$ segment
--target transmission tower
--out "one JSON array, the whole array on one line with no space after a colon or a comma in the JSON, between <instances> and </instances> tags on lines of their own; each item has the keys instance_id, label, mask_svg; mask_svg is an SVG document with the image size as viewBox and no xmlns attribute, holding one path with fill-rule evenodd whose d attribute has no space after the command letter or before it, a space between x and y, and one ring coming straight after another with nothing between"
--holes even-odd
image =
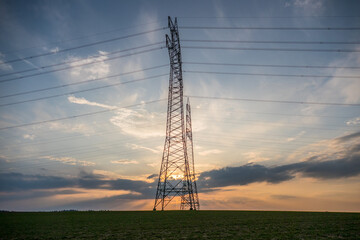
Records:
<instances>
[{"instance_id":1,"label":"transmission tower","mask_svg":"<svg viewBox=\"0 0 360 240\"><path fill-rule=\"evenodd\" d=\"M186 107L186 125L185 127L184 115L183 92L183 88L182 67L180 41L176 17L174 22L168 16L168 26L170 30L170 37L166 34L166 44L168 49L170 61L170 71L168 101L167 116L166 135L160 172L158 180L157 190L155 199L154 210L161 206L161 210L164 210L169 203L176 197L181 197L180 209L199 210L199 203L195 179L191 122L191 114L189 101ZM189 158L191 163L190 169Z\"/></svg>"}]
</instances>

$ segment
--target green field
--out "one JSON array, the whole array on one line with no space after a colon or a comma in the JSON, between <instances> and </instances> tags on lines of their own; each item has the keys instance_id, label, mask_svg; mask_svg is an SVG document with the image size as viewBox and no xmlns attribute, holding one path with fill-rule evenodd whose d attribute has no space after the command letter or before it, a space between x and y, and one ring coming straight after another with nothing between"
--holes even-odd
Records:
<instances>
[{"instance_id":1,"label":"green field","mask_svg":"<svg viewBox=\"0 0 360 240\"><path fill-rule=\"evenodd\" d=\"M167 211L163 212L141 211L105 211L103 212L50 212L36 213L4 212L0 213L0 239L360 239L360 213L300 212L278 212L256 211Z\"/></svg>"}]
</instances>

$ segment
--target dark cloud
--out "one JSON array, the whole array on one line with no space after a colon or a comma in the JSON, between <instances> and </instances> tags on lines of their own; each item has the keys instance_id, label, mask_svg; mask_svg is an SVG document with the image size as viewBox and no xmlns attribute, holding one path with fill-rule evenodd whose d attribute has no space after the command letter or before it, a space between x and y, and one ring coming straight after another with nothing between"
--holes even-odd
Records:
<instances>
[{"instance_id":1,"label":"dark cloud","mask_svg":"<svg viewBox=\"0 0 360 240\"><path fill-rule=\"evenodd\" d=\"M228 167L216 170L206 171L208 172L202 172L199 177L198 182L200 188L212 188L228 186L235 185L245 185L256 182L265 182L278 183L284 181L292 179L294 176L284 171L279 171L278 169L270 168L260 165L247 164L247 165L236 167Z\"/></svg>"},{"instance_id":2,"label":"dark cloud","mask_svg":"<svg viewBox=\"0 0 360 240\"><path fill-rule=\"evenodd\" d=\"M99 175L84 172L75 178L71 178L37 175L26 175L18 173L0 173L0 192L11 192L31 190L47 190L61 188L71 188L96 189L121 190L126 190L136 192L141 194L134 194L122 195L126 198L147 198L153 195L154 190L152 188L156 185L143 181L139 181L124 179L107 180Z\"/></svg>"},{"instance_id":3,"label":"dark cloud","mask_svg":"<svg viewBox=\"0 0 360 240\"><path fill-rule=\"evenodd\" d=\"M336 141L341 142L345 142L350 140L356 138L360 137L360 131L358 132L357 132L343 136L335 139Z\"/></svg>"},{"instance_id":4,"label":"dark cloud","mask_svg":"<svg viewBox=\"0 0 360 240\"><path fill-rule=\"evenodd\" d=\"M4 195L0 198L0 202L4 202L16 200L20 200L33 199L46 197L56 195L69 195L78 193L82 193L81 191L71 190L57 190L53 191L49 190L41 190L39 191L29 191L21 192L14 194Z\"/></svg>"},{"instance_id":5,"label":"dark cloud","mask_svg":"<svg viewBox=\"0 0 360 240\"><path fill-rule=\"evenodd\" d=\"M75 179L59 177L54 176L32 175L24 175L20 173L0 173L0 191L14 191L34 189L51 189L60 188L73 187L77 185Z\"/></svg>"},{"instance_id":6,"label":"dark cloud","mask_svg":"<svg viewBox=\"0 0 360 240\"><path fill-rule=\"evenodd\" d=\"M246 185L252 183L258 182L279 183L294 178L296 173L299 173L306 177L310 177L320 179L332 179L345 178L360 175L360 153L349 151L346 157L328 161L315 161L316 157L312 157L306 161L302 162L274 167L268 167L256 164L249 164L237 167L228 167L216 170L213 170L201 173L198 182L199 187L204 188L216 188L234 185Z\"/></svg>"},{"instance_id":7,"label":"dark cloud","mask_svg":"<svg viewBox=\"0 0 360 240\"><path fill-rule=\"evenodd\" d=\"M149 175L147 178L147 179L151 179L155 178L159 176L158 174L151 174L153 175Z\"/></svg>"},{"instance_id":8,"label":"dark cloud","mask_svg":"<svg viewBox=\"0 0 360 240\"><path fill-rule=\"evenodd\" d=\"M133 205L133 199L135 198L124 198L124 195L118 195L114 196L101 198L91 199L66 203L62 205L58 205L54 207L46 207L41 210L43 210L47 211L48 210L59 210L68 209L87 210L91 209L92 210L105 210L103 209L109 210L113 209L120 210L122 209L127 210L131 209L131 205ZM137 208L144 208L144 207L147 203L145 202L143 203L137 203ZM155 197L153 196L150 198L152 199Z\"/></svg>"},{"instance_id":9,"label":"dark cloud","mask_svg":"<svg viewBox=\"0 0 360 240\"><path fill-rule=\"evenodd\" d=\"M283 200L292 199L298 198L296 196L288 195L271 195L272 198Z\"/></svg>"},{"instance_id":10,"label":"dark cloud","mask_svg":"<svg viewBox=\"0 0 360 240\"><path fill-rule=\"evenodd\" d=\"M279 183L293 179L298 174L305 177L310 177L318 179L336 179L356 176L360 174L360 144L356 143L349 146L345 143L338 155L343 157L321 155L315 155L302 162L270 167L258 164L248 164L237 167L229 167L203 172L199 175L198 184L199 192L203 192L214 191L227 186L245 185L257 182ZM95 200L90 203L99 204L103 202L110 202L114 199L121 199L124 201L130 201L134 199L153 199L155 194L157 181L150 183L144 181L140 181L125 179L108 179L104 176L86 172L80 172L79 176L70 178L71 177L48 176L39 174L31 175L27 175L19 173L0 173L0 192L9 194L4 194L7 198L3 198L2 202L22 199L33 199L61 194L70 194L77 193L70 190L62 190L66 188L99 189L116 190L124 190L131 191L131 193L121 195L113 197ZM335 139L340 143L344 142L360 137L360 133L355 133ZM154 179L159 175L153 174L146 179ZM325 161L327 156L329 160Z\"/></svg>"},{"instance_id":11,"label":"dark cloud","mask_svg":"<svg viewBox=\"0 0 360 240\"><path fill-rule=\"evenodd\" d=\"M309 161L293 164L283 166L283 170L288 171L294 172L298 172L307 177L311 177L321 179L333 179L351 177L360 174L360 154L355 154L345 158L335 159L337 160L325 161L319 162Z\"/></svg>"}]
</instances>

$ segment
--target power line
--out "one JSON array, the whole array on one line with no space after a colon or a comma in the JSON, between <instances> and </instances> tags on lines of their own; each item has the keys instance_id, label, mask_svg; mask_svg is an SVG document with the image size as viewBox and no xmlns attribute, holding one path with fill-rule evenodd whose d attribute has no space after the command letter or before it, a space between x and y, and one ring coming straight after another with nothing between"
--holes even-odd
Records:
<instances>
[{"instance_id":1,"label":"power line","mask_svg":"<svg viewBox=\"0 0 360 240\"><path fill-rule=\"evenodd\" d=\"M10 159L11 161L26 158L32 158L37 157L40 155L50 155L48 154L54 155L67 154L71 155L76 154L81 154L95 152L99 152L99 149L95 149L100 145L101 151L102 150L107 150L111 149L111 146L115 146L120 144L119 143L125 142L129 142L129 140L127 139L123 139L119 141L110 140L108 141L101 141L101 145L98 142L90 144L86 142L85 145L80 145L69 147L62 147L60 148L43 151L36 151L35 155L31 155L24 153L27 155L19 156L15 156L14 158ZM136 143L142 142L140 143L147 142L151 142L151 140L141 140L143 141L139 141ZM103 147L105 144L106 148Z\"/></svg>"},{"instance_id":2,"label":"power line","mask_svg":"<svg viewBox=\"0 0 360 240\"><path fill-rule=\"evenodd\" d=\"M32 156L32 158L39 158L36 160L45 159L51 162L34 162L25 158L15 159L10 159L10 164L22 164L26 163L27 166L22 166L23 169L25 167L28 168L30 164L31 167L36 167L52 165L58 163L60 163L67 164L59 160L52 160L44 157L47 157L45 156ZM91 154L92 158L87 157L83 157L79 159L75 158L76 162L81 164L82 161L87 161L95 158L99 156L104 156L104 153L98 151L104 150L102 149L95 149L97 150L90 151L88 150L84 152L75 152L75 154L70 152L70 154L75 155L75 156L81 154L95 152L100 154ZM117 151L116 156L122 156L120 157L132 155L135 153L141 152L142 151L146 151L146 149L137 149L136 151L134 150L124 151L118 152ZM58 158L53 155L61 154L63 153L56 153L55 154L51 154L51 158L52 157ZM11 168L3 169L3 167L0 171L7 170L9 170L13 168ZM107 148L109 149L104 149L107 150L111 150L111 148ZM19 169L19 166L15 168ZM64 152L64 153L68 153L69 152ZM13 161L16 160L18 161Z\"/></svg>"},{"instance_id":3,"label":"power line","mask_svg":"<svg viewBox=\"0 0 360 240\"><path fill-rule=\"evenodd\" d=\"M68 42L77 40L84 39L100 35L102 35L119 31L127 29L137 28L141 26L149 25L157 23L163 22L165 21L154 21L156 22L145 23L147 24L142 24L126 27L110 30L102 32L95 33L90 35L76 37L71 39L67 39L51 42L49 43L51 44L55 44ZM7 52L3 52L3 54L7 54L21 51L26 50L43 47L44 47L48 46L43 44L42 45L38 45L24 48L20 49L12 50Z\"/></svg>"},{"instance_id":4,"label":"power line","mask_svg":"<svg viewBox=\"0 0 360 240\"><path fill-rule=\"evenodd\" d=\"M288 74L278 74L258 73L249 73L229 72L219 72L199 71L185 70L182 72L191 73L211 74L216 74L235 75L255 76L265 76L288 77L296 77L305 78L309 77L320 78L338 78L355 79L359 79L360 77L360 76L342 76L336 75L338 76L328 75L308 75Z\"/></svg>"},{"instance_id":5,"label":"power line","mask_svg":"<svg viewBox=\"0 0 360 240\"><path fill-rule=\"evenodd\" d=\"M327 130L332 130L336 131L342 129L349 129L350 125L343 128L341 128L337 125L324 124L321 126L329 126L328 128L320 127L310 127L314 124L307 124L283 122L263 121L259 121L252 119L247 119L249 120L243 119L236 119L236 121L232 121L220 119L222 121L222 125L226 123L230 125L239 125L239 122L250 122L251 124L258 125L263 125L265 124L273 126L292 128L312 129L315 130L324 130L329 131ZM210 118L204 117L198 117L204 119L208 119ZM355 126L350 126L355 128L357 127ZM217 119L215 118L211 118L215 120Z\"/></svg>"},{"instance_id":6,"label":"power line","mask_svg":"<svg viewBox=\"0 0 360 240\"><path fill-rule=\"evenodd\" d=\"M22 156L16 156L8 160L12 161L17 160L16 163L25 162L20 160L25 159L29 159L38 157L46 155L60 155L64 154L71 155L76 155L95 152L97 153L101 150L110 150L114 146L122 146L118 143L128 142L128 139L121 139L123 140L114 142L113 140L104 142L101 143L107 147L105 148L101 146L101 149L95 149L100 143L88 144L82 146L78 146L70 148L66 147L65 148L55 149L44 151L37 151L35 154L37 155L31 155L27 154ZM268 143L284 143L284 139L274 138L263 138L243 137L239 138L239 136L231 136L223 134L206 134L202 134L196 137L197 140L202 139L208 140L209 138L218 137L229 140L241 140L254 141ZM298 141L288 142L287 141L286 145L293 146L302 146L306 144L312 143L312 141ZM143 140L141 141L136 141L137 145L139 143L150 142L154 140ZM124 153L124 151L121 152Z\"/></svg>"},{"instance_id":7,"label":"power line","mask_svg":"<svg viewBox=\"0 0 360 240\"><path fill-rule=\"evenodd\" d=\"M201 99L207 99L222 100L239 101L258 102L278 103L293 104L303 104L316 105L320 105L347 106L359 107L360 105L360 104L340 103L319 102L315 102L297 101L277 100L254 99L236 98L213 97L201 96L187 95L186 94L187 97Z\"/></svg>"},{"instance_id":8,"label":"power line","mask_svg":"<svg viewBox=\"0 0 360 240\"><path fill-rule=\"evenodd\" d=\"M0 76L1 77L17 74L22 73L38 70L42 70L51 67L59 66L74 63L84 61L84 59L76 59L74 60L69 61L53 64L47 65L19 71L2 74ZM161 42L151 43L153 44L148 44L141 46L131 48L127 49L120 50L108 53L106 53L95 55L89 57L88 56L86 60L102 57L103 57L119 53L124 52L135 50L152 46L165 43L162 40ZM20 77L23 78L27 76L25 76Z\"/></svg>"},{"instance_id":9,"label":"power line","mask_svg":"<svg viewBox=\"0 0 360 240\"><path fill-rule=\"evenodd\" d=\"M233 50L252 51L288 51L307 52L360 52L360 50L358 49L310 49L304 48L306 49L300 48L260 48L240 47L221 47L201 46L182 46L182 48L195 49L203 49L222 50Z\"/></svg>"},{"instance_id":10,"label":"power line","mask_svg":"<svg viewBox=\"0 0 360 240\"><path fill-rule=\"evenodd\" d=\"M163 49L165 47L156 47L158 48L153 48L137 52L118 56L105 59L98 60L91 62L86 63L77 65L75 66L70 66L57 69L51 70L45 72L41 72L28 75L24 76L21 76L3 80L0 80L0 83L17 80L25 78L30 77L41 75L43 74L56 72L70 69L85 66L95 64L99 62L105 62L121 58L136 55L151 52L157 50Z\"/></svg>"},{"instance_id":11,"label":"power line","mask_svg":"<svg viewBox=\"0 0 360 240\"><path fill-rule=\"evenodd\" d=\"M183 62L183 64L187 64L206 65L211 65L230 66L237 66L256 67L273 67L278 68L276 67L287 68L320 68L335 69L339 68L340 69L360 69L360 67L344 66L327 66L307 65L287 65L267 64L245 64L227 63L223 63L195 62Z\"/></svg>"},{"instance_id":12,"label":"power line","mask_svg":"<svg viewBox=\"0 0 360 240\"><path fill-rule=\"evenodd\" d=\"M150 104L155 103L166 100L168 99L157 99L159 100L154 100L126 106L122 107L115 107L111 109L109 109L93 112L82 114L76 115L60 118L42 121L23 124L11 126L4 127L0 128L0 130L4 130L17 128L30 126L42 124L70 119L71 119L88 116L104 113L105 113L117 110L124 108L129 108L139 106L146 104Z\"/></svg>"},{"instance_id":13,"label":"power line","mask_svg":"<svg viewBox=\"0 0 360 240\"><path fill-rule=\"evenodd\" d=\"M0 98L4 98L22 95L39 92L61 88L76 85L102 80L126 75L155 69L167 66L169 66L169 64L164 64L162 65L157 66L146 68L145 68L133 71L122 73L117 74L95 79L90 79L83 81L66 84L50 87L28 91L17 93L10 94L2 96L0 96Z\"/></svg>"},{"instance_id":14,"label":"power line","mask_svg":"<svg viewBox=\"0 0 360 240\"><path fill-rule=\"evenodd\" d=\"M110 39L100 41L86 44L73 47L56 51L52 51L36 55L34 55L22 58L14 59L6 61L0 63L0 65L5 64L12 63L24 60L27 60L39 57L47 56L65 52L78 49L97 45L111 42L115 41L129 38L138 36L155 32L160 31L166 29L166 27L161 27L163 28L159 28L151 30L133 34L128 35Z\"/></svg>"},{"instance_id":15,"label":"power line","mask_svg":"<svg viewBox=\"0 0 360 240\"><path fill-rule=\"evenodd\" d=\"M47 139L46 138L39 141L33 141L29 142L8 144L3 146L4 147L31 145L47 144L62 141L68 141L69 139L80 138L85 136L82 134L78 134L74 136L58 137ZM347 116L319 115L308 115L288 114L276 112L263 112L241 111L236 111L236 113L249 113L256 114L277 115L281 116L300 117L312 117L333 118L351 118L351 116ZM95 136L99 136L103 135L112 134L115 132L113 131L102 131L99 133L91 135L92 137ZM204 111L208 112L208 109L205 109L201 108L195 110L197 111L193 113L199 113L199 111ZM287 135L273 135L271 136L286 137L290 137ZM252 133L246 132L242 132L246 134L248 133L252 135L256 134L257 133L251 132ZM302 138L317 139L318 141L318 138L314 138L306 137L302 136ZM228 112L228 110L223 110L224 112ZM204 114L200 114L201 117Z\"/></svg>"},{"instance_id":16,"label":"power line","mask_svg":"<svg viewBox=\"0 0 360 240\"><path fill-rule=\"evenodd\" d=\"M98 140L98 136L119 134L117 132L112 129L111 131L96 131L96 134L86 135L82 134L78 134L70 136L66 136L51 138L41 138L37 141L26 142L7 144L8 142L2 146L0 146L4 150L7 148L14 146L24 146L33 145L42 146L48 144L52 144L52 143L65 141L69 142L69 140L87 137L97 137ZM155 121L156 124L149 125L141 127L137 125L137 128L142 128L151 127L155 126L162 125L163 121L163 120L159 121Z\"/></svg>"},{"instance_id":17,"label":"power line","mask_svg":"<svg viewBox=\"0 0 360 240\"><path fill-rule=\"evenodd\" d=\"M294 117L300 117L319 118L338 118L343 119L352 118L352 116L343 116L325 115L310 115L294 114L290 114L275 112L261 112L245 111L241 111L235 110L237 111L232 111L232 113L247 113L254 114L273 115L285 116ZM208 109L198 108L200 109L196 109L197 113L199 110L200 112L203 111L208 112ZM229 112L229 110L228 110L218 110L216 111Z\"/></svg>"},{"instance_id":18,"label":"power line","mask_svg":"<svg viewBox=\"0 0 360 240\"><path fill-rule=\"evenodd\" d=\"M95 87L87 89L75 91L59 94L43 97L38 98L9 103L1 104L0 107L8 106L37 101L42 100L59 97L62 96L71 95L77 93L92 91L107 88L112 87L114 86L127 84L137 82L146 80L163 76L168 76L168 73L164 74L162 74L149 77L123 82L112 84L107 85L103 86Z\"/></svg>"},{"instance_id":19,"label":"power line","mask_svg":"<svg viewBox=\"0 0 360 240\"><path fill-rule=\"evenodd\" d=\"M345 16L341 15L335 16L313 16L309 15L311 16L239 16L219 17L215 16L199 17L177 17L180 19L248 19L282 19L301 18L360 18L360 16Z\"/></svg>"},{"instance_id":20,"label":"power line","mask_svg":"<svg viewBox=\"0 0 360 240\"><path fill-rule=\"evenodd\" d=\"M243 40L211 40L187 39L183 39L180 41L185 42L206 42L213 43L211 42L220 43L262 43L281 44L350 44L360 44L360 42L358 41L348 42L338 41L340 42L332 41L269 41Z\"/></svg>"},{"instance_id":21,"label":"power line","mask_svg":"<svg viewBox=\"0 0 360 240\"><path fill-rule=\"evenodd\" d=\"M58 137L47 139L46 138L39 141L35 141L19 143L8 144L3 146L4 147L31 145L47 144L62 141L67 141L70 139L81 138L85 136L82 134L78 134L74 136ZM261 112L241 111L236 111L237 114L238 112L243 113L264 114L273 115L285 116L296 117L313 117L334 118L351 118L350 116L346 117L347 116L336 116L330 115L332 116L324 115L305 115L289 114L274 112ZM114 133L114 131L102 131L98 133L91 135L92 137L97 136L105 135ZM204 109L200 108L201 109L196 109L195 113L199 113L199 111L204 111L208 112L208 109ZM272 133L272 136L285 137L290 137L287 135L273 135ZM242 133L254 135L255 134L257 134L253 132L244 132ZM303 135L302 138L306 138L319 140L317 139L319 138L304 137ZM203 119L204 118L205 114L200 114L200 115ZM253 122L255 121L253 120L248 120ZM199 114L195 114L198 116Z\"/></svg>"},{"instance_id":22,"label":"power line","mask_svg":"<svg viewBox=\"0 0 360 240\"><path fill-rule=\"evenodd\" d=\"M218 30L293 30L297 31L298 30L312 30L310 31L316 30L314 31L331 30L337 31L342 30L360 30L360 27L224 27L204 26L179 26L180 29L192 29L197 30L201 29Z\"/></svg>"},{"instance_id":23,"label":"power line","mask_svg":"<svg viewBox=\"0 0 360 240\"><path fill-rule=\"evenodd\" d=\"M305 151L301 150L296 150L292 148L287 148L281 147L283 148L275 147L263 147L263 145L259 146L258 142L256 142L255 145L250 145L236 144L237 149L239 149L239 147L254 149L260 150L261 148L261 152L266 152L275 153L273 152L280 153L302 153ZM212 146L219 146L219 143L217 143L213 141L208 141L200 139L200 141L196 140L194 141L198 142ZM221 146L227 148L231 147L227 144L220 143Z\"/></svg>"}]
</instances>

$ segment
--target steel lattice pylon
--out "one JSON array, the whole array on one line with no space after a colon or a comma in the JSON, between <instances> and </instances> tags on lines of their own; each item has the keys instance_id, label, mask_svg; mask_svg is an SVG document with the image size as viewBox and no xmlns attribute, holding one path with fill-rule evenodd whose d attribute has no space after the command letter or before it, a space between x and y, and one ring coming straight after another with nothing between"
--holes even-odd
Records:
<instances>
[{"instance_id":1,"label":"steel lattice pylon","mask_svg":"<svg viewBox=\"0 0 360 240\"><path fill-rule=\"evenodd\" d=\"M171 36L166 35L166 42L169 54L170 62L170 72L167 117L166 134L163 154L160 172L158 180L157 190L155 200L154 209L155 211L159 205L163 211L167 205L176 197L181 197L180 209L199 210L199 202L195 178L193 150L190 103L188 102L186 106L186 125L185 127L183 96L183 86L181 52L179 34L178 30L177 19L173 22L169 16L168 21L168 26L170 29Z\"/></svg>"}]
</instances>

